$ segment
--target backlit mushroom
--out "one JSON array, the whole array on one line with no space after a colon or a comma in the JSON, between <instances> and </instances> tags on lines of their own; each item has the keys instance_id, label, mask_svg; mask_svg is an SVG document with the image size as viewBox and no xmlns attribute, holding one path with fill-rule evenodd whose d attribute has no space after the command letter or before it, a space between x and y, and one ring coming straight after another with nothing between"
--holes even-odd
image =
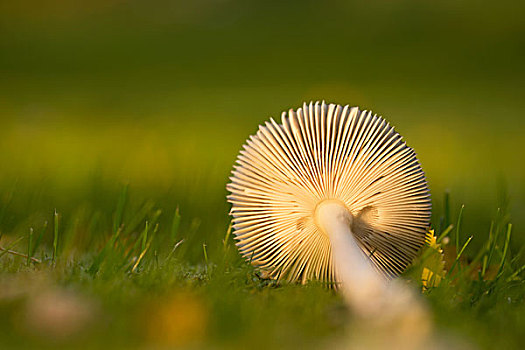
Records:
<instances>
[{"instance_id":1,"label":"backlit mushroom","mask_svg":"<svg viewBox=\"0 0 525 350\"><path fill-rule=\"evenodd\" d=\"M280 124L271 119L246 141L237 159L230 182L227 186L235 236L240 253L269 278L304 282L314 279L324 281L341 289L355 310L364 315L375 315L387 305L410 303L411 297L399 284L388 281L402 272L418 253L424 243L431 213L430 195L424 174L413 149L406 145L401 136L381 117L360 108L315 102L282 114Z\"/></svg>"}]
</instances>

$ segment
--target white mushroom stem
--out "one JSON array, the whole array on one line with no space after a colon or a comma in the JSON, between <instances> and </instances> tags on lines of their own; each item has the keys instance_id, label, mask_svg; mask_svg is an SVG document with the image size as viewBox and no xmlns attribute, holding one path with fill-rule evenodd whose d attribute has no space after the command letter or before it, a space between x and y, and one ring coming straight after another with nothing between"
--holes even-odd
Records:
<instances>
[{"instance_id":1,"label":"white mushroom stem","mask_svg":"<svg viewBox=\"0 0 525 350\"><path fill-rule=\"evenodd\" d=\"M387 282L385 278L378 274L372 265L369 259L358 245L351 230L353 217L341 202L334 200L325 200L317 206L315 214L316 222L318 226L329 238L331 243L336 272L342 292L352 308L360 314L366 315L375 313L375 305L377 305L378 297L381 298L385 295L387 287Z\"/></svg>"},{"instance_id":2,"label":"white mushroom stem","mask_svg":"<svg viewBox=\"0 0 525 350\"><path fill-rule=\"evenodd\" d=\"M404 321L402 327L422 322L428 326L428 319L425 307L409 287L396 280L389 281L375 269L370 260L359 246L351 230L353 217L343 203L335 200L327 200L320 203L315 210L315 219L317 226L330 238L335 269L342 293L352 310L362 317L374 319L380 318L381 322Z\"/></svg>"}]
</instances>

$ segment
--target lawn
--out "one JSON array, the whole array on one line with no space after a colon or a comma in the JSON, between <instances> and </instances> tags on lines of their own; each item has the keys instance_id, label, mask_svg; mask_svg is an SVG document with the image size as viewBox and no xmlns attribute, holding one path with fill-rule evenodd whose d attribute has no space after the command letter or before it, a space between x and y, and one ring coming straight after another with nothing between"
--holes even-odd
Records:
<instances>
[{"instance_id":1,"label":"lawn","mask_svg":"<svg viewBox=\"0 0 525 350\"><path fill-rule=\"evenodd\" d=\"M427 246L403 277L422 293L431 310L436 330L429 347L482 348L522 348L525 325L525 232L524 85L524 6L507 0L481 6L475 1L422 4L415 1L354 3L335 2L255 3L199 1L197 5L164 2L117 1L70 4L59 0L46 5L29 0L0 6L0 348L307 348L344 347L360 327L338 294L319 283L292 285L265 280L239 256L230 229L225 187L235 159L244 141L268 118L312 100L358 105L384 116L417 152L429 184L433 203L432 226L444 252L445 267L440 284L425 288L420 274L424 266L435 268L440 256Z\"/></svg>"}]
</instances>

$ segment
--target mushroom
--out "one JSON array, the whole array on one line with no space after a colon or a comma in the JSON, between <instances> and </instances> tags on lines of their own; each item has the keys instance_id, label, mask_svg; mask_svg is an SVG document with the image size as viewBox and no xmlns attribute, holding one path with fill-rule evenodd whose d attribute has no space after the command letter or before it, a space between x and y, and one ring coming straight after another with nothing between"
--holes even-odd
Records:
<instances>
[{"instance_id":1,"label":"mushroom","mask_svg":"<svg viewBox=\"0 0 525 350\"><path fill-rule=\"evenodd\" d=\"M272 119L259 127L257 133L249 137L239 154L227 188L235 236L240 253L267 277L279 280L306 282L314 279L323 281L342 291L351 307L360 315L374 317L388 309L395 313L414 301L414 296L405 284L390 281L406 269L424 244L431 213L430 196L424 173L413 149L408 146L390 124L381 117L360 108L315 102L281 114L281 125Z\"/></svg>"}]
</instances>

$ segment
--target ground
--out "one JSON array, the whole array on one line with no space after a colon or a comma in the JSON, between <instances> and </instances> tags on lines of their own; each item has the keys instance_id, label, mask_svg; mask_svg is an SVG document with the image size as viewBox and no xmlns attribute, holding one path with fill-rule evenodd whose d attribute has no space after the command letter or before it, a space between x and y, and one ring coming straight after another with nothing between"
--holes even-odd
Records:
<instances>
[{"instance_id":1,"label":"ground","mask_svg":"<svg viewBox=\"0 0 525 350\"><path fill-rule=\"evenodd\" d=\"M233 235L228 235L229 220L225 186L240 146L269 116L278 119L282 111L318 99L370 109L386 118L416 151L429 183L433 205L432 226L445 254L445 271L438 286L424 286L421 276L425 267L437 270L436 254L426 253L403 275L430 305L436 326L436 342L483 348L521 348L524 325L525 162L522 157L524 124L524 6L509 0L481 6L476 1L421 4L417 1L350 3L330 1L322 6L314 2L260 3L199 1L197 6L160 1L144 3L137 1L53 2L49 4L28 0L0 6L0 208L0 246L13 252L0 251L0 336L4 348L179 347L211 348L318 347L340 344L352 331L354 318L337 293L320 284L288 285L265 280L237 254Z\"/></svg>"}]
</instances>

